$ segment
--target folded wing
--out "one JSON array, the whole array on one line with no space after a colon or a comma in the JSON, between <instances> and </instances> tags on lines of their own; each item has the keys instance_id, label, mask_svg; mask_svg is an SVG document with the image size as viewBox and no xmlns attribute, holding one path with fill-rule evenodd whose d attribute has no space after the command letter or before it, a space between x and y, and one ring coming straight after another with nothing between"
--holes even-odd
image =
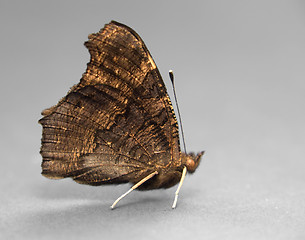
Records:
<instances>
[{"instance_id":1,"label":"folded wing","mask_svg":"<svg viewBox=\"0 0 305 240\"><path fill-rule=\"evenodd\" d=\"M85 44L90 53L91 58L79 84L73 86L66 96L60 100L58 104L41 113L45 116L39 121L43 127L41 154L43 158L42 167L42 175L51 178L59 178L72 177L76 182L94 185L113 183L136 182L159 167L165 167L175 164L179 165L179 143L177 122L163 82L152 58L141 38L131 29L117 22L110 22L99 33L89 35L89 40Z\"/></svg>"}]
</instances>

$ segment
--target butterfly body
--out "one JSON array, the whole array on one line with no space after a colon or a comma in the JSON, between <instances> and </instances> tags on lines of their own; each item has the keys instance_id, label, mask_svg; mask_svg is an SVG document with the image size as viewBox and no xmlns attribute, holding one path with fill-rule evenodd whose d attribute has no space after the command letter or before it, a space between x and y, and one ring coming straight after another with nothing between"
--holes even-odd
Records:
<instances>
[{"instance_id":1,"label":"butterfly body","mask_svg":"<svg viewBox=\"0 0 305 240\"><path fill-rule=\"evenodd\" d=\"M173 108L160 74L150 54L141 38L130 28L122 24L112 21L97 33L89 35L89 40L85 44L89 51L91 57L86 70L78 84L73 86L67 94L54 106L42 112L43 118L39 121L43 128L41 154L43 158L42 167L42 174L49 178L56 179L70 177L78 183L93 185L130 183L136 183L150 174L157 173L139 187L140 190L144 190L170 187L179 182L184 167L198 164L201 157L185 154L180 152L178 127Z\"/></svg>"}]
</instances>

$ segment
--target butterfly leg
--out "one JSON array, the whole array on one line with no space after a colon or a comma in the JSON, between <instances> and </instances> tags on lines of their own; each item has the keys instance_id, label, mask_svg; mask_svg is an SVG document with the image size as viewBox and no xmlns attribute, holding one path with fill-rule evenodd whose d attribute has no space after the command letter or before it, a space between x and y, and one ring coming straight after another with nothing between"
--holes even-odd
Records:
<instances>
[{"instance_id":1,"label":"butterfly leg","mask_svg":"<svg viewBox=\"0 0 305 240\"><path fill-rule=\"evenodd\" d=\"M152 173L147 176L131 187L127 192L122 195L111 205L111 209L113 209L118 202L127 195L142 184L157 174L159 173L156 171Z\"/></svg>"},{"instance_id":2,"label":"butterfly leg","mask_svg":"<svg viewBox=\"0 0 305 240\"><path fill-rule=\"evenodd\" d=\"M178 195L184 180L187 172L187 168L185 166L183 169L182 175L180 180L179 185L175 193L175 197L172 207L173 209L176 208L177 201L178 199Z\"/></svg>"}]
</instances>

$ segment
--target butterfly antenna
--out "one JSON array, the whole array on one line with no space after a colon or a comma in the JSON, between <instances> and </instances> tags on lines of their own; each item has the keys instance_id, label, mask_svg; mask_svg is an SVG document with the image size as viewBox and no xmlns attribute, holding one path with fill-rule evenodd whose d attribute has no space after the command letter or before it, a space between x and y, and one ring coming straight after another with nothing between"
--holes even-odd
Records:
<instances>
[{"instance_id":1,"label":"butterfly antenna","mask_svg":"<svg viewBox=\"0 0 305 240\"><path fill-rule=\"evenodd\" d=\"M181 129L182 138L183 140L183 144L185 153L186 155L186 147L184 135L182 123L180 112L177 99L176 94L174 80L174 75L172 70L169 70L169 73L170 79L172 83L173 91L176 104L177 108L178 115L179 117L179 121Z\"/></svg>"}]
</instances>

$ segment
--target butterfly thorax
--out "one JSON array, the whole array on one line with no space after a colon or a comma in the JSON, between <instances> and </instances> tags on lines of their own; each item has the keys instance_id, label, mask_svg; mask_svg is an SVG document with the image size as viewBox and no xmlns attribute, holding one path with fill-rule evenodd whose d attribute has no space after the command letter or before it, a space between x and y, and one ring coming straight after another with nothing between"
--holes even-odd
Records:
<instances>
[{"instance_id":1,"label":"butterfly thorax","mask_svg":"<svg viewBox=\"0 0 305 240\"><path fill-rule=\"evenodd\" d=\"M182 153L180 153L180 165L178 166L171 165L171 167L167 167L165 168L161 166L151 170L152 171L154 170L158 172L153 178L149 180L139 187L139 190L146 190L162 188L169 188L177 184L180 180L182 175L182 171L185 166L187 167L187 171L190 173L194 173L200 162L201 158L201 157L204 153L205 152L201 152L196 155L193 153L188 154ZM135 183L139 180L137 180L133 183ZM143 176L139 178L140 180Z\"/></svg>"}]
</instances>

